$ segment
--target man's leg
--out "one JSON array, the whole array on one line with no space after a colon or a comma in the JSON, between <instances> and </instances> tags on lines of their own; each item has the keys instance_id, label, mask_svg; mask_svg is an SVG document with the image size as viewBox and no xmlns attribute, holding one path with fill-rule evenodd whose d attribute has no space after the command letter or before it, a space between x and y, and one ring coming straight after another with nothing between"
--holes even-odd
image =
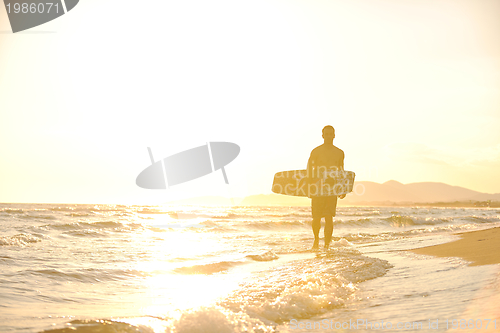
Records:
<instances>
[{"instance_id":1,"label":"man's leg","mask_svg":"<svg viewBox=\"0 0 500 333\"><path fill-rule=\"evenodd\" d=\"M319 247L319 234L321 226L321 218L315 217L313 217L312 226L314 236L314 240L313 249L318 249Z\"/></svg>"},{"instance_id":2,"label":"man's leg","mask_svg":"<svg viewBox=\"0 0 500 333\"><path fill-rule=\"evenodd\" d=\"M311 201L312 207L312 219L313 217L312 226L314 236L314 240L313 249L318 249L319 247L319 234L321 226L321 220L325 203L325 199L320 197L312 197L312 203Z\"/></svg>"},{"instance_id":3,"label":"man's leg","mask_svg":"<svg viewBox=\"0 0 500 333\"><path fill-rule=\"evenodd\" d=\"M332 238L333 230L333 218L330 214L329 216L325 216L325 223L324 234L325 248L328 248Z\"/></svg>"},{"instance_id":4,"label":"man's leg","mask_svg":"<svg viewBox=\"0 0 500 333\"><path fill-rule=\"evenodd\" d=\"M325 239L325 248L328 248L332 238L333 228L333 217L335 217L336 213L337 200L337 196L333 196L329 197L326 197L327 202L325 211L328 212L325 216L325 227L324 231Z\"/></svg>"}]
</instances>

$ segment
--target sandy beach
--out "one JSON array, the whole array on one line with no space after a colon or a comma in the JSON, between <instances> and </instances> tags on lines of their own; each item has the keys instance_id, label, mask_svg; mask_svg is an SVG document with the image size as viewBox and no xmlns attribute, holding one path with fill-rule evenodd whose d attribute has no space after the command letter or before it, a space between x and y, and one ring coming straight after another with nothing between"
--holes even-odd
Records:
<instances>
[{"instance_id":1,"label":"sandy beach","mask_svg":"<svg viewBox=\"0 0 500 333\"><path fill-rule=\"evenodd\" d=\"M461 233L458 233L462 239L443 244L410 250L415 253L429 255L440 257L459 257L471 262L470 266L487 265L500 263L500 228L497 227L488 229Z\"/></svg>"}]
</instances>

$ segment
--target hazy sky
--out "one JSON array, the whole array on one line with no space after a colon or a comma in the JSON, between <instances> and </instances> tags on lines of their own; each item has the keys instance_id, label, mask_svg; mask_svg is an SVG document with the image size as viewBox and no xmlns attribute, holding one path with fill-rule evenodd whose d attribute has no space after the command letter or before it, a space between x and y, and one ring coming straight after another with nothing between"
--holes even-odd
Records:
<instances>
[{"instance_id":1,"label":"hazy sky","mask_svg":"<svg viewBox=\"0 0 500 333\"><path fill-rule=\"evenodd\" d=\"M305 168L311 149L322 143L321 128L329 123L337 129L334 144L345 151L345 168L356 172L356 179L383 182L393 179L403 183L437 181L490 193L500 192L500 30L499 0L332 0L170 1L142 2L119 0L82 0L72 11L56 20L22 33L12 34L4 7L0 7L0 202L154 203L200 195L238 196L270 192L274 172ZM152 147L156 160L210 141L230 141L241 146L241 155L225 168L231 185L227 187L220 172L162 191L144 190L135 185L136 176L150 163L147 147Z\"/></svg>"}]
</instances>

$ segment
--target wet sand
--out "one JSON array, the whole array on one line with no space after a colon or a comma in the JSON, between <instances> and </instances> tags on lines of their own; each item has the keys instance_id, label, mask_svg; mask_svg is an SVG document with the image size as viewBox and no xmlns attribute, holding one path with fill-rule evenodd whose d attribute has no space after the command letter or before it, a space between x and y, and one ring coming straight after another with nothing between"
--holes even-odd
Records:
<instances>
[{"instance_id":1,"label":"wet sand","mask_svg":"<svg viewBox=\"0 0 500 333\"><path fill-rule=\"evenodd\" d=\"M471 262L470 266L496 264L500 263L500 227L490 229L460 233L459 234L461 239L447 243L433 246L410 250L415 253L429 255L440 257L459 257Z\"/></svg>"}]
</instances>

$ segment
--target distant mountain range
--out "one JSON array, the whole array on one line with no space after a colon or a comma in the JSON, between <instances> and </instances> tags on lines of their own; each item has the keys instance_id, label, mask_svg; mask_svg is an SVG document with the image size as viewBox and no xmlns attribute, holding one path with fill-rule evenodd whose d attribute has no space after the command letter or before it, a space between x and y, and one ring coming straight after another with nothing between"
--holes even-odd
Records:
<instances>
[{"instance_id":1,"label":"distant mountain range","mask_svg":"<svg viewBox=\"0 0 500 333\"><path fill-rule=\"evenodd\" d=\"M405 184L392 180L382 184L366 181L355 182L355 191L345 198L345 203L353 204L357 204L373 202L416 203L450 202L461 201L484 201L489 200L496 201L500 201L500 193L492 194L478 192L462 187L449 185L444 183L436 182L422 182Z\"/></svg>"},{"instance_id":2,"label":"distant mountain range","mask_svg":"<svg viewBox=\"0 0 500 333\"><path fill-rule=\"evenodd\" d=\"M339 201L339 205L363 205L376 204L380 205L393 204L414 204L423 203L483 201L500 201L500 193L492 194L478 192L462 187L449 185L444 183L434 182L424 182L405 184L392 180L381 184L368 181L360 181L355 182L355 191L347 195L345 199ZM310 199L303 197L296 197L276 194L262 195L253 195L243 198L233 198L234 204L241 205L256 206L273 205L296 206L310 206ZM222 197L198 197L200 198L187 199L168 203L172 204L231 205L232 203L230 199Z\"/></svg>"}]
</instances>

